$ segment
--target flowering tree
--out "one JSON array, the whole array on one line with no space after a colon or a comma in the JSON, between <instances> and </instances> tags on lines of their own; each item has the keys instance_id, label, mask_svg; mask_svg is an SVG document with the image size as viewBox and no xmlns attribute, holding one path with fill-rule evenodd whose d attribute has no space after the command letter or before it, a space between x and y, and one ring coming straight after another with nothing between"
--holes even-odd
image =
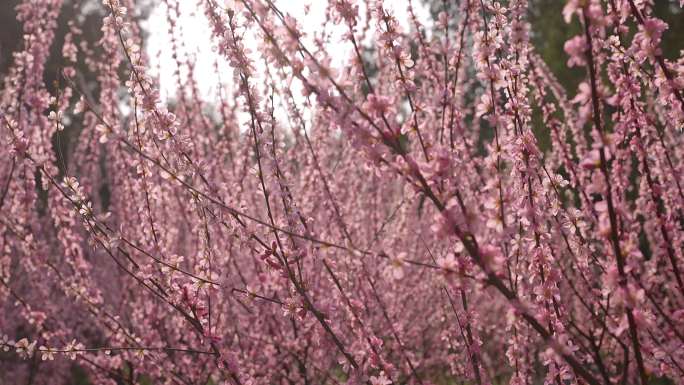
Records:
<instances>
[{"instance_id":1,"label":"flowering tree","mask_svg":"<svg viewBox=\"0 0 684 385\"><path fill-rule=\"evenodd\" d=\"M0 249L0 382L67 383L75 360L96 384L454 384L648 384L661 377L684 385L684 159L681 130L684 123L684 57L675 62L664 59L658 44L667 25L651 14L652 0L569 0L563 10L566 21L579 20L583 32L565 43L569 66L585 68L587 77L571 100L529 42L526 1L460 0L457 12L442 12L432 25L421 25L409 1L410 28L405 30L382 1L329 0L324 28L312 38L271 0L196 1L212 30L217 53L231 65L233 88L225 88L215 106L201 99L195 78L178 76L176 103L162 103L143 50L134 0L103 0L102 38L96 48L83 43L77 21L72 22L62 52L64 65L56 92L50 93L42 78L62 0L26 0L16 8L25 33L1 91ZM340 65L333 65L332 29L340 30L351 55ZM83 60L98 77L98 92L79 85L75 63ZM68 149L53 138L76 120L83 128ZM180 33L178 0L165 0L172 37ZM542 152L532 131L533 119L540 119L552 148ZM173 58L192 75L193 61L178 53L180 42L173 38ZM370 58L362 52L368 41L375 48ZM230 77L216 67L216 79ZM122 65L129 77L119 78Z\"/></svg>"}]
</instances>

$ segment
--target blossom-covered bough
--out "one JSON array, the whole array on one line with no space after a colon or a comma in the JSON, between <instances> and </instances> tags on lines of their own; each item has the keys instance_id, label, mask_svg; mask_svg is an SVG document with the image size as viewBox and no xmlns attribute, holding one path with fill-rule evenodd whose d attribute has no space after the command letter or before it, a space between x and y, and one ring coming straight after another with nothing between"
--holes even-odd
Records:
<instances>
[{"instance_id":1,"label":"blossom-covered bough","mask_svg":"<svg viewBox=\"0 0 684 385\"><path fill-rule=\"evenodd\" d=\"M0 91L2 145L0 181L0 382L69 383L75 361L93 383L234 384L502 384L648 384L664 379L684 385L684 213L682 129L684 125L684 59L667 60L658 47L667 25L653 15L649 0L569 0L564 9L565 21L581 23L581 33L565 43L569 66L587 70L574 99L569 97L531 44L526 1L461 0L446 7L430 25L421 24L408 0L408 29L382 1L329 0L324 25L312 37L272 0L196 1L211 30L217 54L231 66L232 80L213 101L201 99L192 59L184 55L177 37L187 25L179 25L179 0L163 0L170 29L178 90L173 103L162 102L142 45L134 0L103 0L102 40L90 48L74 20L63 47L63 67L57 91L42 82L62 0L25 0L16 9L25 34ZM84 86L76 69L81 61L97 76L97 91ZM54 139L75 122L81 123L68 149ZM542 150L532 129L537 119L552 145ZM349 48L341 64L331 42ZM216 83L231 77L216 64Z\"/></svg>"}]
</instances>

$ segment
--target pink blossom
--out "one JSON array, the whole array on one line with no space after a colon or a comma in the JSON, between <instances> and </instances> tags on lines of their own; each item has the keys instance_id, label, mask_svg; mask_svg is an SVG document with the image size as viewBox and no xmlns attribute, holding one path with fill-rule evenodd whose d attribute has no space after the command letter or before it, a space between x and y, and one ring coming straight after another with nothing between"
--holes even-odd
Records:
<instances>
[{"instance_id":1,"label":"pink blossom","mask_svg":"<svg viewBox=\"0 0 684 385\"><path fill-rule=\"evenodd\" d=\"M199 1L191 18L207 26L189 24L185 0L160 0L154 16L164 18L169 44L151 48L141 21L144 9L133 0L104 0L86 17L63 18L62 11L74 3L61 0L20 0L15 11L21 34L0 78L0 332L0 383L71 383L74 364L94 383L133 382L207 384L330 384L451 383L488 384L507 379L511 384L624 382L643 385L656 378L679 384L684 364L684 270L683 191L684 59L674 51L664 58L661 47L667 26L649 1L569 0L561 15L580 28L564 45L568 67L579 67L576 89L566 90L537 47L528 0L434 2L434 20L422 20L418 2L405 2L406 13L384 1L333 0L323 9L321 24L311 31L310 20L288 13L284 2L260 0ZM196 58L188 33L204 31L215 50ZM155 59L158 49L174 71L172 79L158 78ZM93 20L100 26L95 43L85 34ZM205 78L211 78L212 97L203 92ZM51 75L56 59L64 70Z\"/></svg>"}]
</instances>

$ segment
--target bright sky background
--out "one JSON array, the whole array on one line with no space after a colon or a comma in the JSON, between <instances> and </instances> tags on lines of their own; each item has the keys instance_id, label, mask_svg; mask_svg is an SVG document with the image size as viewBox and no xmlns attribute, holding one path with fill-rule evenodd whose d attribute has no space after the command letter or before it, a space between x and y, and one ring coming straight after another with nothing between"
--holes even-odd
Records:
<instances>
[{"instance_id":1,"label":"bright sky background","mask_svg":"<svg viewBox=\"0 0 684 385\"><path fill-rule=\"evenodd\" d=\"M219 84L214 64L218 59L220 82L226 84L232 80L232 72L225 61L214 51L209 24L204 15L200 0L178 0L181 14L180 23L182 36L177 36L184 46L180 48L181 53L185 53L195 60L195 74L202 97L208 100L216 100ZM159 76L162 99L166 100L174 94L177 88L177 82L174 74L176 64L172 57L172 46L166 14L167 10L165 4L159 4L152 13L146 27L150 33L147 43L147 52L150 58L153 74ZM298 20L306 34L310 36L322 31L327 1L323 0L276 0L275 2L282 11L290 14ZM408 0L385 0L386 8L391 8L402 25L408 30ZM351 46L343 43L336 43L329 51L334 53L337 66L350 54ZM414 0L414 10L422 23L430 24L430 13L420 0ZM360 16L364 16L363 4L360 4ZM305 13L308 5L309 12ZM338 36L335 40L340 40Z\"/></svg>"}]
</instances>

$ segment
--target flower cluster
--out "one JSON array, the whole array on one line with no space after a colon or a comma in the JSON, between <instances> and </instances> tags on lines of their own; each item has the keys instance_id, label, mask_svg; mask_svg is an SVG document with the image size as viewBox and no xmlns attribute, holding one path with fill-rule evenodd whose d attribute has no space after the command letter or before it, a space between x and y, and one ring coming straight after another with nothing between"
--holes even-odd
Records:
<instances>
[{"instance_id":1,"label":"flower cluster","mask_svg":"<svg viewBox=\"0 0 684 385\"><path fill-rule=\"evenodd\" d=\"M101 5L102 29L97 48L82 42L82 20L70 20L61 53L66 66L56 88L43 80L60 17L61 0L23 0L16 10L24 35L0 89L0 325L0 383L70 381L73 359L93 383L232 384L534 384L649 384L658 379L684 384L684 58L667 59L661 48L669 27L653 13L653 0L567 0L562 16L579 32L565 43L566 65L586 73L576 90L565 90L531 43L528 0L441 2L435 20L421 24L410 0L405 24L387 1L329 0L322 30L308 36L306 26L270 0L197 1L216 48L216 101L201 98L193 58L184 44L180 0L159 0L169 26L176 93L163 102L145 50L134 0L104 0ZM83 87L78 63L87 63L96 86ZM76 131L67 149L59 140Z\"/></svg>"}]
</instances>

